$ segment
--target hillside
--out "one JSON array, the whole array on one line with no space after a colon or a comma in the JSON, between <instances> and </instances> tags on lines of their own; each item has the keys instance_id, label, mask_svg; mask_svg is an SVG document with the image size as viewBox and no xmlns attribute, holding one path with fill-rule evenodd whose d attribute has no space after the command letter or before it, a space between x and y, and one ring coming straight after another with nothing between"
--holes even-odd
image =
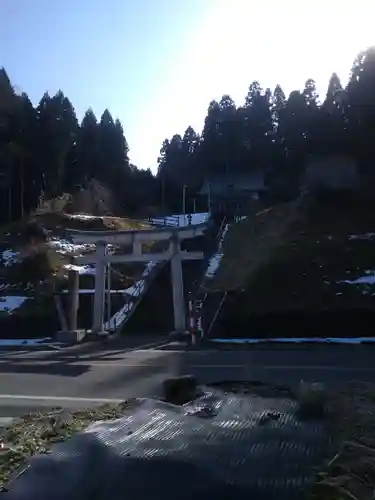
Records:
<instances>
[{"instance_id":1,"label":"hillside","mask_svg":"<svg viewBox=\"0 0 375 500\"><path fill-rule=\"evenodd\" d=\"M300 216L292 221L271 260L250 278L247 285L248 306L253 310L273 311L287 309L319 310L355 308L374 309L375 283L375 202L358 197L350 199L307 199L305 206L301 208Z\"/></svg>"},{"instance_id":2,"label":"hillside","mask_svg":"<svg viewBox=\"0 0 375 500\"><path fill-rule=\"evenodd\" d=\"M236 335L249 334L249 325L266 327L268 321L276 321L279 336L283 336L281 317L296 318L295 326L298 330L298 318L340 313L343 318L360 311L375 314L375 202L371 197L359 195L355 196L331 196L307 197L262 211L231 226L224 241L222 260L215 276L206 282L208 292L218 291L230 293L220 316L221 330L225 333L230 328ZM302 336L307 323L300 323ZM340 335L340 331L330 331L335 335Z\"/></svg>"},{"instance_id":3,"label":"hillside","mask_svg":"<svg viewBox=\"0 0 375 500\"><path fill-rule=\"evenodd\" d=\"M94 251L93 245L73 245L64 238L65 229L92 230L123 229L143 229L149 227L145 222L106 214L114 212L108 208L111 200L107 189L94 182L86 191L82 190L74 196L67 195L43 203L36 212L24 220L13 223L1 228L0 238L0 316L4 319L9 316L41 317L55 314L52 294L54 291L67 289L68 271L72 264L72 258L81 254ZM117 264L112 267L112 288L117 289L124 289L132 285L142 272L144 266L136 264ZM80 287L84 289L92 289L94 285L94 269L90 266L76 267L80 275ZM72 213L75 208L80 208L81 213ZM114 297L112 302L115 308L118 298ZM90 215L90 209L98 215Z\"/></svg>"}]
</instances>

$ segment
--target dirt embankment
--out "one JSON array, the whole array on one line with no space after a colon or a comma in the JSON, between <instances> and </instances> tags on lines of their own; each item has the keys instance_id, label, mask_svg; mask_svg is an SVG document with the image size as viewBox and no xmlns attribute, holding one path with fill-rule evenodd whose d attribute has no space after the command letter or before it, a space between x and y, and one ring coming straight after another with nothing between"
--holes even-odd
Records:
<instances>
[{"instance_id":1,"label":"dirt embankment","mask_svg":"<svg viewBox=\"0 0 375 500\"><path fill-rule=\"evenodd\" d=\"M224 255L216 277L212 281L212 289L242 291L242 311L238 310L236 314L283 311L319 311L353 309L375 310L375 201L354 197L328 199L306 198L302 201L276 206L238 223L229 230L224 247Z\"/></svg>"}]
</instances>

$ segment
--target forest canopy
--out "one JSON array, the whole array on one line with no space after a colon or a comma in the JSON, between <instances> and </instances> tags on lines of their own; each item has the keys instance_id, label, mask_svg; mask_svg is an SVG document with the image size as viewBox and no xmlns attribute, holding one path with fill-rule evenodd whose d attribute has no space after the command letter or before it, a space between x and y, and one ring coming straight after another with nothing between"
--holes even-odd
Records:
<instances>
[{"instance_id":1,"label":"forest canopy","mask_svg":"<svg viewBox=\"0 0 375 500\"><path fill-rule=\"evenodd\" d=\"M314 79L308 78L302 90L295 90L287 97L279 84L274 89L262 88L256 80L250 83L244 102L238 106L229 95L223 95L219 102L213 101L209 104L202 132L198 132L188 125L183 135L177 134L163 142L157 162L157 173L139 169L129 161L129 149L121 122L105 110L99 120L89 108L80 123L68 97L61 90L52 96L45 92L37 106L33 106L27 94L16 92L4 68L0 70L0 160L1 218L3 223L16 220L35 210L41 197L50 198L85 187L91 179L95 179L111 189L125 212L136 214L150 206L163 206L167 210L180 210L182 186L187 186L188 202L207 176L220 173L243 173L262 168L269 179L276 175L293 185L307 160L315 156L331 154L347 154L356 159L363 173L372 169L372 160L375 156L375 46L360 52L353 63L347 85L343 87L337 74L332 73L325 96L318 96Z\"/></svg>"}]
</instances>

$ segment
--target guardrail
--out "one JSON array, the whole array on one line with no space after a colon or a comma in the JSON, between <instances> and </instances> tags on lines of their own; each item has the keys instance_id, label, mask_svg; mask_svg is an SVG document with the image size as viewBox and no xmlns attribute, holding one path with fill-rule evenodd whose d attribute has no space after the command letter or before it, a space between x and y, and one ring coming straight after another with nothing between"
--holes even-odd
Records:
<instances>
[{"instance_id":1,"label":"guardrail","mask_svg":"<svg viewBox=\"0 0 375 500\"><path fill-rule=\"evenodd\" d=\"M148 222L152 224L152 225L170 227L179 227L180 225L180 221L179 216L174 215L170 215L168 216L150 217L148 218Z\"/></svg>"}]
</instances>

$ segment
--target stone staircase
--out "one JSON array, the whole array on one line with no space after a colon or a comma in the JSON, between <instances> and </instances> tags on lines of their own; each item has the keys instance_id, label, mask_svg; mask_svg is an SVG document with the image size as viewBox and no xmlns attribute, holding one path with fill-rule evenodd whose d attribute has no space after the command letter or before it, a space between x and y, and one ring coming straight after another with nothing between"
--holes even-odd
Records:
<instances>
[{"instance_id":1,"label":"stone staircase","mask_svg":"<svg viewBox=\"0 0 375 500\"><path fill-rule=\"evenodd\" d=\"M197 315L197 325L198 333L204 337L212 335L215 327L215 334L220 336L220 316L230 295L240 293L246 286L251 275L266 264L272 258L273 254L282 243L284 235L290 226L300 217L301 199L262 209L245 217L240 217L229 220L224 219L217 236L218 253L220 258L220 263L212 276L205 275L195 296ZM221 239L225 231L225 237Z\"/></svg>"}]
</instances>

